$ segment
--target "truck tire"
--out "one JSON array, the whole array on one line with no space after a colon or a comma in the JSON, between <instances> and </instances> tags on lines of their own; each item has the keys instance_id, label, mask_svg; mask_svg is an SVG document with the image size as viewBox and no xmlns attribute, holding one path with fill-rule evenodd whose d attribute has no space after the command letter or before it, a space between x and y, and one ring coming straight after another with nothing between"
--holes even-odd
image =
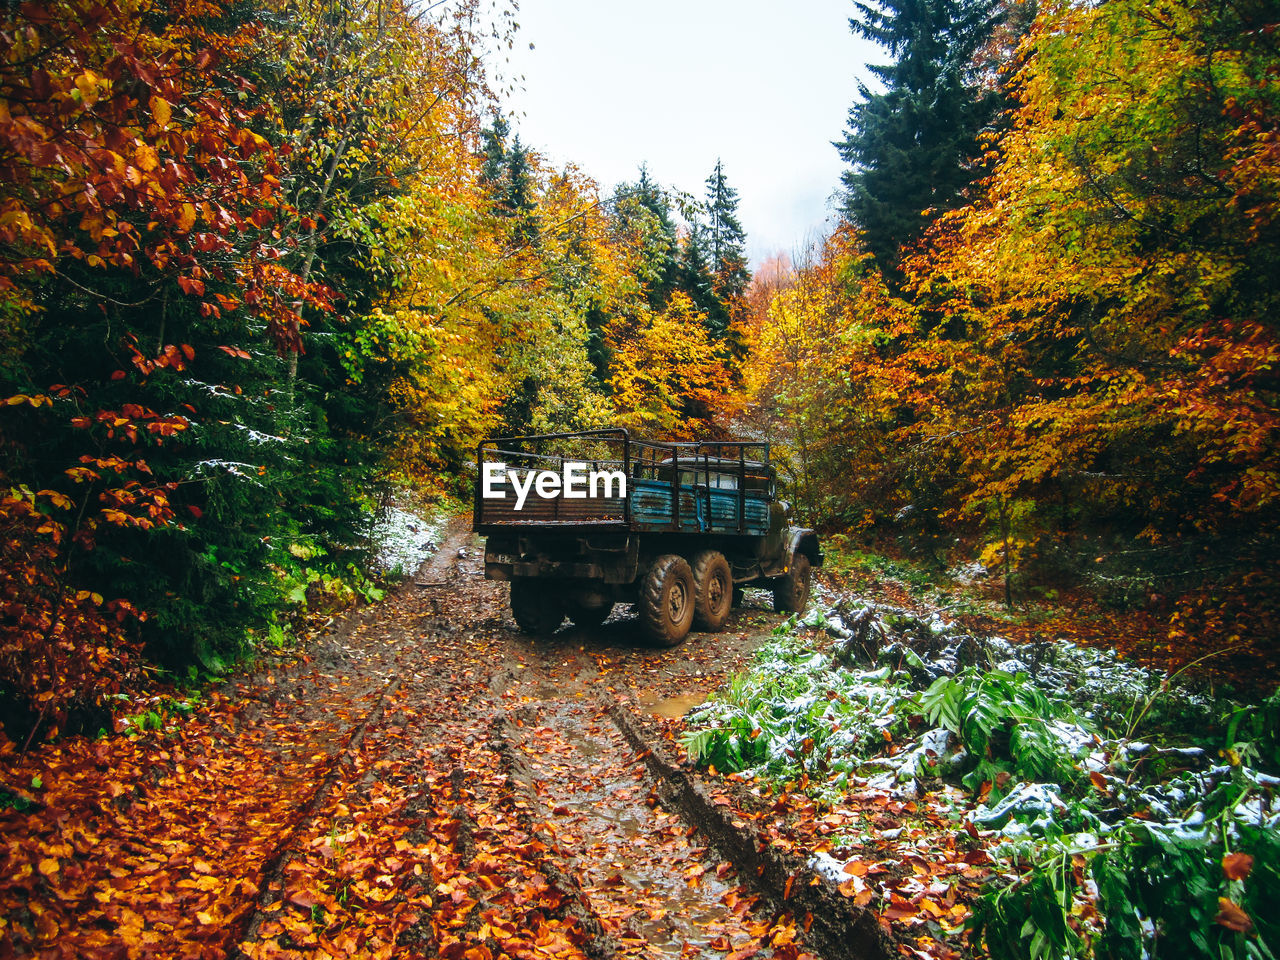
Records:
<instances>
[{"instance_id":1,"label":"truck tire","mask_svg":"<svg viewBox=\"0 0 1280 960\"><path fill-rule=\"evenodd\" d=\"M600 626L608 617L614 608L611 602L598 607L590 607L575 603L571 603L568 608L568 617L576 626L584 628L592 628Z\"/></svg>"},{"instance_id":2,"label":"truck tire","mask_svg":"<svg viewBox=\"0 0 1280 960\"><path fill-rule=\"evenodd\" d=\"M774 581L773 592L773 604L775 612L789 612L802 613L807 605L810 591L811 565L808 557L802 554L796 554L792 559L788 572L782 577Z\"/></svg>"},{"instance_id":3,"label":"truck tire","mask_svg":"<svg viewBox=\"0 0 1280 960\"><path fill-rule=\"evenodd\" d=\"M558 593L546 583L519 577L511 582L510 603L513 616L522 632L536 636L549 636L559 627L565 616L564 604Z\"/></svg>"},{"instance_id":4,"label":"truck tire","mask_svg":"<svg viewBox=\"0 0 1280 960\"><path fill-rule=\"evenodd\" d=\"M716 632L722 629L731 612L733 597L733 587L732 570L726 558L719 551L707 550L694 556L691 566L696 588L696 597L694 621L700 629L710 632Z\"/></svg>"},{"instance_id":5,"label":"truck tire","mask_svg":"<svg viewBox=\"0 0 1280 960\"><path fill-rule=\"evenodd\" d=\"M679 555L670 554L661 556L651 565L642 582L639 599L640 619L646 635L660 646L677 646L687 635L692 624L696 602L695 580L689 564Z\"/></svg>"}]
</instances>

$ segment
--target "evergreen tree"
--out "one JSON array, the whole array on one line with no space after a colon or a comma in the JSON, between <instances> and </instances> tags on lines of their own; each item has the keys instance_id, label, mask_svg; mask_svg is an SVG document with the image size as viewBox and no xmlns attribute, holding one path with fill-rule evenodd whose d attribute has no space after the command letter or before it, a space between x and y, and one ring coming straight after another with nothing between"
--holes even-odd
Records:
<instances>
[{"instance_id":1,"label":"evergreen tree","mask_svg":"<svg viewBox=\"0 0 1280 960\"><path fill-rule=\"evenodd\" d=\"M720 320L712 332L722 338L729 336L733 322L742 319L745 311L745 295L750 279L745 252L745 232L737 216L738 192L727 184L722 162L718 159L714 171L706 180L708 225L707 232L714 292L722 306Z\"/></svg>"},{"instance_id":2,"label":"evergreen tree","mask_svg":"<svg viewBox=\"0 0 1280 960\"><path fill-rule=\"evenodd\" d=\"M484 182L494 184L502 180L505 172L506 156L506 140L510 130L509 124L503 116L497 114L494 118L492 125L482 131L484 145L482 153L485 159L481 169L481 177Z\"/></svg>"},{"instance_id":3,"label":"evergreen tree","mask_svg":"<svg viewBox=\"0 0 1280 960\"><path fill-rule=\"evenodd\" d=\"M891 277L896 271L902 246L917 239L935 214L961 204L965 189L976 174L977 134L994 119L1000 100L998 92L978 86L976 58L998 21L998 0L873 0L875 6L854 0L859 16L849 21L854 32L883 45L895 59L893 64L868 67L887 88L879 94L862 84L859 88L860 101L851 108L847 137L836 144L842 159L854 166L841 176L846 192L843 212L861 230L878 263Z\"/></svg>"},{"instance_id":4,"label":"evergreen tree","mask_svg":"<svg viewBox=\"0 0 1280 960\"><path fill-rule=\"evenodd\" d=\"M680 251L670 201L665 192L650 176L646 165L642 165L638 182L620 184L615 190L615 216L620 232L631 234L634 241L640 243L643 261L640 273L651 308L663 310L678 282Z\"/></svg>"},{"instance_id":5,"label":"evergreen tree","mask_svg":"<svg viewBox=\"0 0 1280 960\"><path fill-rule=\"evenodd\" d=\"M513 233L514 238L522 244L532 244L538 240L539 226L535 212L536 202L536 187L528 150L517 135L506 158L506 189L501 202L501 210L515 219L516 223Z\"/></svg>"},{"instance_id":6,"label":"evergreen tree","mask_svg":"<svg viewBox=\"0 0 1280 960\"><path fill-rule=\"evenodd\" d=\"M706 208L708 216L707 238L712 271L718 276L736 264L746 262L744 253L746 234L737 216L739 197L737 190L729 186L723 170L722 161L718 159L714 171L706 180L707 193Z\"/></svg>"},{"instance_id":7,"label":"evergreen tree","mask_svg":"<svg viewBox=\"0 0 1280 960\"><path fill-rule=\"evenodd\" d=\"M523 246L537 242L539 230L536 214L536 184L528 148L522 144L518 134L508 148L507 138L510 126L502 116L496 116L491 127L482 130L484 159L481 169L481 178L490 188L492 199L492 210L496 215L513 219L511 238Z\"/></svg>"},{"instance_id":8,"label":"evergreen tree","mask_svg":"<svg viewBox=\"0 0 1280 960\"><path fill-rule=\"evenodd\" d=\"M681 246L677 284L680 290L687 294L694 305L706 317L706 326L712 335L722 337L729 324L729 316L726 304L717 293L715 281L708 258L708 249L710 234L708 227L695 216L690 225L689 234L684 239Z\"/></svg>"}]
</instances>

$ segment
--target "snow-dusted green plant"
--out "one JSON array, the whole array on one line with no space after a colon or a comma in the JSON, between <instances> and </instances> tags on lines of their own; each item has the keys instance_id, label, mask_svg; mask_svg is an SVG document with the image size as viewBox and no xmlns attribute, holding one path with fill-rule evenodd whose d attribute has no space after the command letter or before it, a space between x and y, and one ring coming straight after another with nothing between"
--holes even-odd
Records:
<instances>
[{"instance_id":1,"label":"snow-dusted green plant","mask_svg":"<svg viewBox=\"0 0 1280 960\"><path fill-rule=\"evenodd\" d=\"M941 677L919 696L919 709L931 724L943 726L959 737L971 754L978 758L977 779L989 779L990 772L1002 770L1031 779L1070 783L1079 776L1074 748L1065 732L1074 730L1085 736L1092 732L1067 704L1049 698L1023 675L971 667L955 675Z\"/></svg>"}]
</instances>

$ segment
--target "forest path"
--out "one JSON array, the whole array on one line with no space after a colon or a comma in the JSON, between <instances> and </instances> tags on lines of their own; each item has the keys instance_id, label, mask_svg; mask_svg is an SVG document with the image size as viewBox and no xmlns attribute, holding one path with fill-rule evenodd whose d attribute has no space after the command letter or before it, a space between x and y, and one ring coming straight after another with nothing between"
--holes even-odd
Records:
<instances>
[{"instance_id":1,"label":"forest path","mask_svg":"<svg viewBox=\"0 0 1280 960\"><path fill-rule=\"evenodd\" d=\"M521 635L509 615L506 585L483 579L483 543L457 518L415 578L378 605L351 611L325 636L207 692L187 717L164 706L161 728L99 738L75 737L8 760L0 788L0 956L268 958L513 957L802 957L819 948L827 959L879 956L839 897L822 901L801 860L780 858L731 804L672 761L672 722L746 665L782 617L767 610L768 596L752 591L719 635L695 633L674 650L650 647L623 606L600 628L564 627L548 640Z\"/></svg>"},{"instance_id":2,"label":"forest path","mask_svg":"<svg viewBox=\"0 0 1280 960\"><path fill-rule=\"evenodd\" d=\"M376 923L378 949L406 956L576 955L641 957L799 955L793 924L757 908L759 898L676 810L663 807L653 775L610 717L609 707L678 717L747 661L778 617L761 609L742 609L721 635L694 634L675 650L648 647L623 608L603 626L585 630L568 625L548 640L534 641L518 633L506 607L506 586L483 580L483 544L460 519L451 524L439 549L408 586L385 604L365 611L317 650L319 685L361 690L366 701L379 691L380 706L360 715L361 739L338 764L339 776L311 810L268 877L242 947L247 956L314 955L311 944L333 953L360 950L362 919L371 912L396 919ZM435 883L369 872L388 849L403 870L417 853ZM333 890L363 879L387 897L342 901ZM383 832L369 850L336 852L343 842L367 846L361 825ZM347 923L320 935L315 912L346 916ZM367 862L364 872L333 867L338 858ZM378 818L378 806L396 810L397 830Z\"/></svg>"},{"instance_id":3,"label":"forest path","mask_svg":"<svg viewBox=\"0 0 1280 960\"><path fill-rule=\"evenodd\" d=\"M609 709L679 717L746 663L780 617L764 609L764 594L737 613L722 635L693 634L676 649L654 649L622 606L605 625L584 630L568 624L546 641L522 636L509 616L506 585L483 580L483 545L459 518L414 581L379 607L367 608L315 648L311 673L297 690L298 700L308 700L302 689L351 691L358 705L314 701L325 713L348 721L310 746L336 755L328 783L319 789L269 866L239 946L243 956L627 956L801 956L794 921L763 909L755 892L676 808L663 805L658 781L612 718Z\"/></svg>"}]
</instances>

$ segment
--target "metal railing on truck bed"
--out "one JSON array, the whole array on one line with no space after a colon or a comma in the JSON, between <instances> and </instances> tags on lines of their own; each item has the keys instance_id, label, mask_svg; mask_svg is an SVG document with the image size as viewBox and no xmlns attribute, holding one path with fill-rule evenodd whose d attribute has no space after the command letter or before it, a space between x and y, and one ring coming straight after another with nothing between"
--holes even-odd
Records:
<instances>
[{"instance_id":1,"label":"metal railing on truck bed","mask_svg":"<svg viewBox=\"0 0 1280 960\"><path fill-rule=\"evenodd\" d=\"M474 511L476 529L482 533L533 525L565 529L620 530L761 535L767 532L776 478L767 443L739 441L663 443L632 438L624 428L486 439L478 445Z\"/></svg>"}]
</instances>

